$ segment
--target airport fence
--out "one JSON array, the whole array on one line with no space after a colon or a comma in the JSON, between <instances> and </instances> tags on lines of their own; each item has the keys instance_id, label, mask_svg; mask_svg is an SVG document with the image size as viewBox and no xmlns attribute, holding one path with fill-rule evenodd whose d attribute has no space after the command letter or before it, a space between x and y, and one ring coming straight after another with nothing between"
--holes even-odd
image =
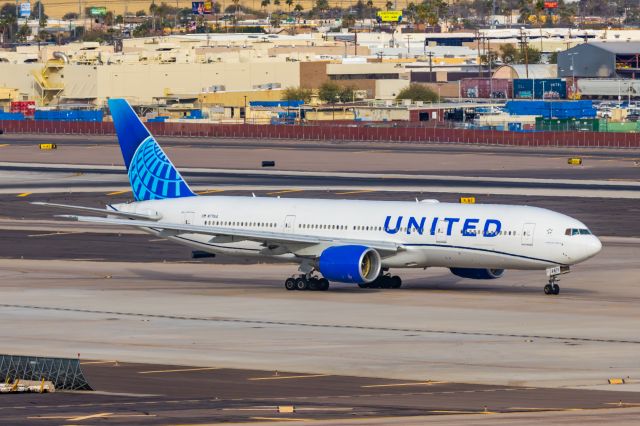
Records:
<instances>
[{"instance_id":1,"label":"airport fence","mask_svg":"<svg viewBox=\"0 0 640 426\"><path fill-rule=\"evenodd\" d=\"M446 143L537 147L579 147L614 148L640 148L640 133L595 132L581 131L559 131L527 132L445 128L401 125L384 127L377 125L338 125L334 124L272 125L233 124L163 123L147 123L148 129L157 136L229 138L264 140L341 141L421 143ZM112 122L63 122L26 120L24 121L0 121L0 128L7 133L93 135L111 135L115 133Z\"/></svg>"}]
</instances>

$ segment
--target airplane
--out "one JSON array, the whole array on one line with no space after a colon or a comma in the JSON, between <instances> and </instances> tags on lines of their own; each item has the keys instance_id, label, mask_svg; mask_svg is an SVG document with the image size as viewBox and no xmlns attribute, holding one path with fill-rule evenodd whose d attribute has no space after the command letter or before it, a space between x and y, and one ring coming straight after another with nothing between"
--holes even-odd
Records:
<instances>
[{"instance_id":1,"label":"airplane","mask_svg":"<svg viewBox=\"0 0 640 426\"><path fill-rule=\"evenodd\" d=\"M548 281L544 288L544 294L556 295L560 293L559 276L570 271L570 267L596 255L603 248L600 240L581 222L564 214L537 207L508 205L443 203L436 200L392 201L292 198L244 196L196 195L126 100L111 98L108 102L135 202L106 205L105 209L40 202L36 204L75 210L105 216L63 215L59 217L97 224L133 227L189 247L206 256L224 254L261 259L269 258L298 264L298 272L285 279L284 286L287 290L328 291L330 282L351 283L363 288L400 288L403 282L399 276L390 274L389 269L443 267L460 277L479 280L501 278L506 270L546 270Z\"/></svg>"}]
</instances>

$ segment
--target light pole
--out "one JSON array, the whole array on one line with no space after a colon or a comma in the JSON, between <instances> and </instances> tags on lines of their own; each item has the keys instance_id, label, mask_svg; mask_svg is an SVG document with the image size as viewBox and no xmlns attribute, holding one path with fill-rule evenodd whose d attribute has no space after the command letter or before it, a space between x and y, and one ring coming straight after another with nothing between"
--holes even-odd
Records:
<instances>
[{"instance_id":1,"label":"light pole","mask_svg":"<svg viewBox=\"0 0 640 426\"><path fill-rule=\"evenodd\" d=\"M570 56L571 60L572 81L573 93L574 97L576 94L576 90L575 73L574 60L574 56L578 54L578 52L573 52L575 53L569 53L568 56Z\"/></svg>"},{"instance_id":2,"label":"light pole","mask_svg":"<svg viewBox=\"0 0 640 426\"><path fill-rule=\"evenodd\" d=\"M246 126L247 120L247 97L248 96L244 95L244 109L243 124L245 124Z\"/></svg>"}]
</instances>

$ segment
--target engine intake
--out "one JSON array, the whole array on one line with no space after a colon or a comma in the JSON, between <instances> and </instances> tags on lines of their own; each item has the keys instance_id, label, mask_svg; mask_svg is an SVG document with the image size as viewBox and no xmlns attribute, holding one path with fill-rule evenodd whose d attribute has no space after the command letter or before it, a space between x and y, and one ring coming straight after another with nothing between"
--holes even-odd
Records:
<instances>
[{"instance_id":1,"label":"engine intake","mask_svg":"<svg viewBox=\"0 0 640 426\"><path fill-rule=\"evenodd\" d=\"M450 268L450 271L455 275L464 278L480 280L493 279L499 278L504 274L504 269L486 269L464 268Z\"/></svg>"},{"instance_id":2,"label":"engine intake","mask_svg":"<svg viewBox=\"0 0 640 426\"><path fill-rule=\"evenodd\" d=\"M368 283L373 281L379 276L381 267L381 259L379 253L375 250L364 246L352 245L329 247L322 252L319 258L317 265L318 269L324 277L330 281L350 283Z\"/></svg>"}]
</instances>

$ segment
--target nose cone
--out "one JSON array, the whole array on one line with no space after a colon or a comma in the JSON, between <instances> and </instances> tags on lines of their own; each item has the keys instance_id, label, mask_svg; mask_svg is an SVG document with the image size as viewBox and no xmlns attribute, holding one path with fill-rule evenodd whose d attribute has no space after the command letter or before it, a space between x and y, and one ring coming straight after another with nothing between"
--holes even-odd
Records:
<instances>
[{"instance_id":1,"label":"nose cone","mask_svg":"<svg viewBox=\"0 0 640 426\"><path fill-rule=\"evenodd\" d=\"M592 235L588 238L584 238L584 240L580 242L580 246L577 251L576 261L581 262L590 258L594 256L600 252L602 248L602 244L600 240L595 236Z\"/></svg>"},{"instance_id":2,"label":"nose cone","mask_svg":"<svg viewBox=\"0 0 640 426\"><path fill-rule=\"evenodd\" d=\"M594 256L600 252L602 248L602 244L600 240L595 236L592 236L591 241L586 245L588 245L588 249L590 253L589 257L593 257Z\"/></svg>"}]
</instances>

